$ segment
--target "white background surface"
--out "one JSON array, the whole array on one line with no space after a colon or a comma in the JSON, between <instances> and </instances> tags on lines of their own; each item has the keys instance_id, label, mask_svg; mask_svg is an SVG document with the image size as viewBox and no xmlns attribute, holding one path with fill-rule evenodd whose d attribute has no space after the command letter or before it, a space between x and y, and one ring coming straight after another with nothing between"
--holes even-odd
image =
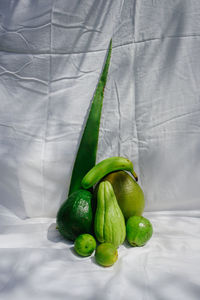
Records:
<instances>
[{"instance_id":1,"label":"white background surface","mask_svg":"<svg viewBox=\"0 0 200 300\"><path fill-rule=\"evenodd\" d=\"M199 299L200 291L199 269L200 257L200 221L200 158L200 62L199 58L200 40L200 4L198 0L155 1L151 0L79 1L62 0L54 1L22 1L0 0L0 7L0 248L1 255L0 268L0 298L5 300L22 299L121 299L185 299ZM102 68L111 36L113 40L112 57L103 105L97 161L116 155L125 156L132 160L144 191L146 203L144 215L150 219L154 228L154 236L144 248L131 248L126 244L120 246L118 262L111 268L105 269L95 264L94 258L79 258L73 252L73 244L64 241L55 229L55 216L60 205L66 198L72 168L83 127Z\"/></svg>"}]
</instances>

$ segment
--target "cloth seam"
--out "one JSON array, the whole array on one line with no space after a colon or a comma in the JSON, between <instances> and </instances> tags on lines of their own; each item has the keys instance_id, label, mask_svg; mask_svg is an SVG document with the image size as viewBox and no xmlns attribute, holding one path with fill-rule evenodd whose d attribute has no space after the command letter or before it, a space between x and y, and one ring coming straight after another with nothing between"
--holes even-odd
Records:
<instances>
[{"instance_id":1,"label":"cloth seam","mask_svg":"<svg viewBox=\"0 0 200 300\"><path fill-rule=\"evenodd\" d=\"M0 52L6 52L8 53L18 55L16 54L23 55L23 54L30 55L52 55L50 56L57 55L78 55L94 53L107 51L107 49L89 50L85 52L52 52L52 49L51 52L25 52L27 51L21 52L16 52L6 49L1 49L0 47ZM162 41L168 39L175 39L196 38L200 38L200 35L198 34L196 35L189 35L171 36L166 36L155 38L151 38L143 40L140 40L136 41L136 40L121 44L111 47L114 49L125 46L133 44L137 44L155 41Z\"/></svg>"}]
</instances>

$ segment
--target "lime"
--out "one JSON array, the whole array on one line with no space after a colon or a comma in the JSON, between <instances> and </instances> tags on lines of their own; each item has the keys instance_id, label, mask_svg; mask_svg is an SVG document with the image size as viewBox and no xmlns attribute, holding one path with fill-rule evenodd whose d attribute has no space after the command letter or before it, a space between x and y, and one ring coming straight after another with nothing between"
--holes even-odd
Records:
<instances>
[{"instance_id":1,"label":"lime","mask_svg":"<svg viewBox=\"0 0 200 300\"><path fill-rule=\"evenodd\" d=\"M75 241L74 248L76 252L77 253L81 256L85 256L83 257L90 256L92 254L96 247L96 241L94 237L92 235L88 234L82 234L78 236Z\"/></svg>"},{"instance_id":2,"label":"lime","mask_svg":"<svg viewBox=\"0 0 200 300\"><path fill-rule=\"evenodd\" d=\"M153 233L153 228L151 222L147 219L142 216L133 216L129 218L126 224L126 236L128 241L130 245L135 246L142 246L146 244L146 243L151 237Z\"/></svg>"},{"instance_id":3,"label":"lime","mask_svg":"<svg viewBox=\"0 0 200 300\"><path fill-rule=\"evenodd\" d=\"M97 248L95 254L95 256L97 263L105 267L107 267L111 266L117 261L118 257L118 253L116 247L111 243L101 243Z\"/></svg>"}]
</instances>

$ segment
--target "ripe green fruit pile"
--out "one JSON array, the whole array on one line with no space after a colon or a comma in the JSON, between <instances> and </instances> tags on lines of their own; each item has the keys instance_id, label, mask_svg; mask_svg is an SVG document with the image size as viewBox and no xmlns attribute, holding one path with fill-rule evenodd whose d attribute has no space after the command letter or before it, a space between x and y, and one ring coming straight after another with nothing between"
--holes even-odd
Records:
<instances>
[{"instance_id":1,"label":"ripe green fruit pile","mask_svg":"<svg viewBox=\"0 0 200 300\"><path fill-rule=\"evenodd\" d=\"M74 163L69 190L68 199L61 206L57 214L57 223L60 234L65 238L74 241L74 250L80 255L86 257L91 255L96 247L95 256L97 263L103 266L112 266L118 257L117 249L124 241L126 237L132 246L140 246L145 244L151 236L153 232L147 232L153 228L143 220L139 219L128 221L132 218L141 217L144 209L144 195L142 190L137 182L138 178L133 168L133 164L129 159L122 157L111 157L106 159L95 165L96 159L101 113L105 88L106 84L110 61L112 48L112 38L110 41L105 63L93 97L90 109ZM96 240L101 245L96 246Z\"/></svg>"},{"instance_id":2,"label":"ripe green fruit pile","mask_svg":"<svg viewBox=\"0 0 200 300\"><path fill-rule=\"evenodd\" d=\"M72 193L60 208L57 214L57 220L58 230L64 238L74 241L74 250L81 256L90 256L95 250L95 256L97 263L105 267L113 265L117 261L118 255L117 249L126 239L131 246L144 246L152 236L153 230L152 225L149 220L142 216L144 208L144 195L142 189L136 181L137 176L133 169L133 165L131 161L122 157L111 157L102 161L91 169L82 179L82 188ZM93 186L95 186L94 192L90 192ZM96 248L96 242L99 244Z\"/></svg>"}]
</instances>

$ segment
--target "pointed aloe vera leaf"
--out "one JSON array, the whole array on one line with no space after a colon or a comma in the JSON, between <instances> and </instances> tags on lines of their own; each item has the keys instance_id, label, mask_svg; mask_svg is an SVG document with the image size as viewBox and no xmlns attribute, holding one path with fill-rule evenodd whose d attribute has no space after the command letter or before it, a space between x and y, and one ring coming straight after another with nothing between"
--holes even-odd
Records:
<instances>
[{"instance_id":1,"label":"pointed aloe vera leaf","mask_svg":"<svg viewBox=\"0 0 200 300\"><path fill-rule=\"evenodd\" d=\"M96 89L92 102L89 114L80 143L78 151L76 157L72 173L71 179L68 196L73 192L81 188L81 183L82 179L89 170L94 166L96 162L96 158L98 143L99 131L101 115L104 93L104 89L106 84L108 71L110 62L112 47L112 39L110 42L109 48L103 70Z\"/></svg>"}]
</instances>

